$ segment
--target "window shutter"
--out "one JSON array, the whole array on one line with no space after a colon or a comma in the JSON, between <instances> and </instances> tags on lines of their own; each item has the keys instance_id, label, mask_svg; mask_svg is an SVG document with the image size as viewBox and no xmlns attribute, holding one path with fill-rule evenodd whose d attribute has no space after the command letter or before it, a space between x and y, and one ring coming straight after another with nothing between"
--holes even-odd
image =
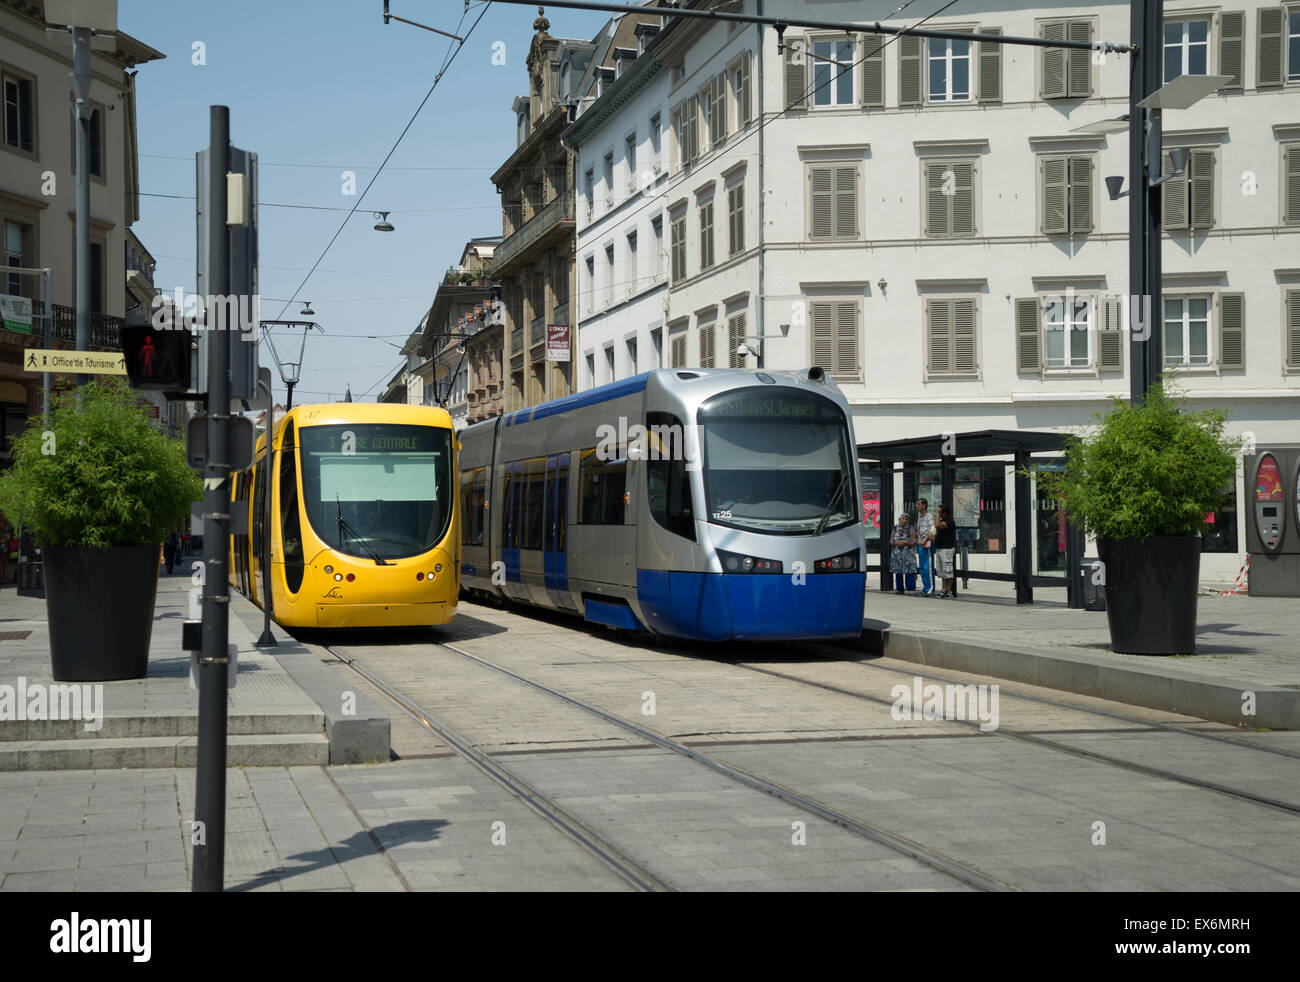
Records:
<instances>
[{"instance_id":1,"label":"window shutter","mask_svg":"<svg viewBox=\"0 0 1300 982\"><path fill-rule=\"evenodd\" d=\"M980 103L1000 103L1002 99L1001 45L996 43L980 42L978 46L978 98ZM1002 32L1001 27L982 27L978 33L1001 36Z\"/></svg>"},{"instance_id":2,"label":"window shutter","mask_svg":"<svg viewBox=\"0 0 1300 982\"><path fill-rule=\"evenodd\" d=\"M1180 176L1171 178L1162 185L1162 227L1166 230L1188 229L1189 225L1188 206L1188 188L1187 173ZM1162 155L1161 176L1173 170L1172 156L1166 150ZM1191 166L1189 158L1188 169Z\"/></svg>"},{"instance_id":3,"label":"window shutter","mask_svg":"<svg viewBox=\"0 0 1300 982\"><path fill-rule=\"evenodd\" d=\"M974 165L969 162L954 162L950 166L955 178L955 192L951 197L951 233L958 236L975 234Z\"/></svg>"},{"instance_id":4,"label":"window shutter","mask_svg":"<svg viewBox=\"0 0 1300 982\"><path fill-rule=\"evenodd\" d=\"M900 51L899 56L899 106L918 106L922 104L922 39L909 35L904 35L899 38Z\"/></svg>"},{"instance_id":5,"label":"window shutter","mask_svg":"<svg viewBox=\"0 0 1300 982\"><path fill-rule=\"evenodd\" d=\"M1041 305L1037 297L1018 298L1015 303L1017 369L1019 373L1041 374L1041 350L1042 346Z\"/></svg>"},{"instance_id":6,"label":"window shutter","mask_svg":"<svg viewBox=\"0 0 1300 982\"><path fill-rule=\"evenodd\" d=\"M1220 90L1239 90L1243 89L1242 76L1244 36L1244 12L1226 12L1220 14L1219 25L1220 34L1219 55L1219 74L1231 76L1231 80L1223 85Z\"/></svg>"},{"instance_id":7,"label":"window shutter","mask_svg":"<svg viewBox=\"0 0 1300 982\"><path fill-rule=\"evenodd\" d=\"M885 84L885 63L884 58L885 38L880 35L866 35L862 41L864 50L862 84L863 106L870 108L883 108L885 104L884 88Z\"/></svg>"},{"instance_id":8,"label":"window shutter","mask_svg":"<svg viewBox=\"0 0 1300 982\"><path fill-rule=\"evenodd\" d=\"M1284 209L1283 224L1294 225L1300 224L1300 145L1284 147Z\"/></svg>"},{"instance_id":9,"label":"window shutter","mask_svg":"<svg viewBox=\"0 0 1300 982\"><path fill-rule=\"evenodd\" d=\"M745 314L738 314L728 318L728 362L730 368L738 368L742 366L736 352L743 340L745 328Z\"/></svg>"},{"instance_id":10,"label":"window shutter","mask_svg":"<svg viewBox=\"0 0 1300 982\"><path fill-rule=\"evenodd\" d=\"M831 371L833 367L834 350L833 305L828 302L816 302L811 304L812 342L812 361L814 366L822 367L825 371Z\"/></svg>"},{"instance_id":11,"label":"window shutter","mask_svg":"<svg viewBox=\"0 0 1300 982\"><path fill-rule=\"evenodd\" d=\"M1042 233L1047 234L1060 234L1068 231L1067 207L1068 197L1068 175L1067 158L1044 158L1041 164L1043 193L1042 208Z\"/></svg>"},{"instance_id":12,"label":"window shutter","mask_svg":"<svg viewBox=\"0 0 1300 982\"><path fill-rule=\"evenodd\" d=\"M852 239L858 237L857 220L857 168L853 166L835 167L835 186L834 209L835 239Z\"/></svg>"},{"instance_id":13,"label":"window shutter","mask_svg":"<svg viewBox=\"0 0 1300 982\"><path fill-rule=\"evenodd\" d=\"M1190 221L1191 228L1206 229L1214 227L1214 152L1210 150L1193 150L1190 155L1188 166L1190 170L1190 189L1189 193Z\"/></svg>"},{"instance_id":14,"label":"window shutter","mask_svg":"<svg viewBox=\"0 0 1300 982\"><path fill-rule=\"evenodd\" d=\"M1067 84L1069 97L1087 97L1091 95L1091 50L1071 49L1068 53L1069 75ZM1076 20L1068 22L1067 36L1070 41L1092 43L1092 23L1086 20Z\"/></svg>"},{"instance_id":15,"label":"window shutter","mask_svg":"<svg viewBox=\"0 0 1300 982\"><path fill-rule=\"evenodd\" d=\"M1258 33L1256 87L1277 86L1283 85L1284 41L1283 36L1284 10L1281 6L1271 8L1262 8L1257 11Z\"/></svg>"},{"instance_id":16,"label":"window shutter","mask_svg":"<svg viewBox=\"0 0 1300 982\"><path fill-rule=\"evenodd\" d=\"M713 89L713 108L715 129L717 134L716 142L711 135L711 143L720 144L725 141L728 134L727 111L727 94L726 73L722 72L715 77Z\"/></svg>"},{"instance_id":17,"label":"window shutter","mask_svg":"<svg viewBox=\"0 0 1300 982\"><path fill-rule=\"evenodd\" d=\"M1219 296L1219 368L1244 369L1244 293L1224 293Z\"/></svg>"},{"instance_id":18,"label":"window shutter","mask_svg":"<svg viewBox=\"0 0 1300 982\"><path fill-rule=\"evenodd\" d=\"M949 166L945 161L926 164L927 203L926 234L932 236L945 236L951 233L949 198L943 192L944 176Z\"/></svg>"},{"instance_id":19,"label":"window shutter","mask_svg":"<svg viewBox=\"0 0 1300 982\"><path fill-rule=\"evenodd\" d=\"M1066 76L1067 50L1062 48L1044 48L1041 57L1042 74L1041 83L1042 95L1044 99L1062 98L1067 95ZM1042 37L1046 40L1065 40L1066 23L1062 21L1049 21L1042 24Z\"/></svg>"},{"instance_id":20,"label":"window shutter","mask_svg":"<svg viewBox=\"0 0 1300 982\"><path fill-rule=\"evenodd\" d=\"M1287 368L1300 368L1300 290L1288 290L1286 298Z\"/></svg>"},{"instance_id":21,"label":"window shutter","mask_svg":"<svg viewBox=\"0 0 1300 982\"><path fill-rule=\"evenodd\" d=\"M810 209L810 220L809 237L813 240L831 239L834 233L833 211L832 168L828 167L814 167L809 170L810 193L809 203Z\"/></svg>"},{"instance_id":22,"label":"window shutter","mask_svg":"<svg viewBox=\"0 0 1300 982\"><path fill-rule=\"evenodd\" d=\"M952 300L952 320L953 348L951 364L954 372L971 373L976 372L975 343L975 301L971 299Z\"/></svg>"},{"instance_id":23,"label":"window shutter","mask_svg":"<svg viewBox=\"0 0 1300 982\"><path fill-rule=\"evenodd\" d=\"M931 373L945 373L951 371L950 351L952 342L952 311L953 301L945 300L929 300L928 305L928 368Z\"/></svg>"},{"instance_id":24,"label":"window shutter","mask_svg":"<svg viewBox=\"0 0 1300 982\"><path fill-rule=\"evenodd\" d=\"M715 324L711 322L706 325L701 325L699 329L699 365L703 368L714 368L715 360Z\"/></svg>"},{"instance_id":25,"label":"window shutter","mask_svg":"<svg viewBox=\"0 0 1300 982\"><path fill-rule=\"evenodd\" d=\"M692 96L686 103L684 110L686 122L687 140L687 164L694 161L700 156L699 145L699 117L700 109L698 103L698 97Z\"/></svg>"},{"instance_id":26,"label":"window shutter","mask_svg":"<svg viewBox=\"0 0 1300 982\"><path fill-rule=\"evenodd\" d=\"M857 304L851 300L834 303L834 358L833 375L852 377L858 375L858 343Z\"/></svg>"},{"instance_id":27,"label":"window shutter","mask_svg":"<svg viewBox=\"0 0 1300 982\"><path fill-rule=\"evenodd\" d=\"M1070 189L1069 187L1070 212L1069 221L1071 234L1084 234L1093 231L1092 202L1092 157L1071 157L1069 165Z\"/></svg>"},{"instance_id":28,"label":"window shutter","mask_svg":"<svg viewBox=\"0 0 1300 982\"><path fill-rule=\"evenodd\" d=\"M807 98L808 81L806 41L801 38L786 42L784 70L785 100L787 109L806 109L808 105Z\"/></svg>"},{"instance_id":29,"label":"window shutter","mask_svg":"<svg viewBox=\"0 0 1300 982\"><path fill-rule=\"evenodd\" d=\"M1123 371L1123 298L1113 296L1100 297L1098 302L1100 322L1100 329L1098 333L1098 363L1100 371Z\"/></svg>"},{"instance_id":30,"label":"window shutter","mask_svg":"<svg viewBox=\"0 0 1300 982\"><path fill-rule=\"evenodd\" d=\"M741 70L742 78L741 92L738 96L739 115L738 126L747 125L752 119L752 89L750 56L748 52L743 57Z\"/></svg>"}]
</instances>

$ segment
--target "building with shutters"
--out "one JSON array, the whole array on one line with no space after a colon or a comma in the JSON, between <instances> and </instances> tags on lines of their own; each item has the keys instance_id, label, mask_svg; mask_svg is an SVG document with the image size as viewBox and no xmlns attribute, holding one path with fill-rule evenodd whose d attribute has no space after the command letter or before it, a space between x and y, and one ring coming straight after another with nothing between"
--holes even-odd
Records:
<instances>
[{"instance_id":1,"label":"building with shutters","mask_svg":"<svg viewBox=\"0 0 1300 982\"><path fill-rule=\"evenodd\" d=\"M668 23L630 70L587 106L563 136L577 154L578 387L585 388L656 367L736 367L739 344L762 349L764 367L825 366L855 407L860 442L986 429L1059 429L1083 426L1114 397L1128 398L1129 329L1163 331L1166 364L1198 408L1223 407L1234 434L1251 433L1258 444L1297 440L1300 415L1300 5L1242 4L1231 10L1174 0L1165 4L1165 80L1184 74L1225 74L1231 81L1189 110L1164 112L1164 173L1172 172L1171 149L1188 150L1187 171L1163 184L1165 294L1153 304L1128 297L1128 199L1110 200L1104 178L1128 175L1128 133L1080 130L1128 113L1130 59L1098 52L786 29L780 55L774 30L699 21ZM950 8L925 26L961 32L1121 42L1129 37L1129 6L1111 3L1011 9L987 1ZM1238 477L1206 538L1205 577L1232 580L1247 548L1234 516L1244 492ZM862 16L858 3L766 1L763 14L849 20ZM1004 522L989 514L971 544L995 569L1008 562ZM1006 505L1013 483L1001 465L971 469L980 500ZM1044 568L1053 568L1056 516L1042 511L1035 544ZM919 471L901 492L906 501L929 480Z\"/></svg>"}]
</instances>

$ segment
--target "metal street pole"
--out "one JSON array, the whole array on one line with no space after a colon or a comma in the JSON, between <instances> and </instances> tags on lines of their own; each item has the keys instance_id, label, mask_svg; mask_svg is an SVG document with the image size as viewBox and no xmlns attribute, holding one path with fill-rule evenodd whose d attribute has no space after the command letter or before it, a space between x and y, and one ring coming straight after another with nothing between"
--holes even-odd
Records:
<instances>
[{"instance_id":1,"label":"metal street pole","mask_svg":"<svg viewBox=\"0 0 1300 982\"><path fill-rule=\"evenodd\" d=\"M270 627L272 603L270 556L270 525L271 517L269 488L274 468L272 451L274 428L273 386L267 385L265 390L267 395L267 418L265 454L263 463L258 465L257 486L263 489L261 493L263 504L262 515L258 517L262 524L260 563L262 567L262 579L264 623L263 631L254 646L265 648L278 646Z\"/></svg>"},{"instance_id":2,"label":"metal street pole","mask_svg":"<svg viewBox=\"0 0 1300 982\"><path fill-rule=\"evenodd\" d=\"M205 468L204 569L202 636L199 664L199 725L197 753L195 819L202 834L193 851L193 892L222 892L224 883L224 843L228 678L228 622L229 588L227 562L230 527L230 440L231 415L229 371L230 347L227 332L234 323L221 324L219 308L208 310L207 459ZM208 153L208 293L222 298L230 293L230 238L227 223L227 175L230 160L229 109L223 105L210 107L210 145Z\"/></svg>"},{"instance_id":3,"label":"metal street pole","mask_svg":"<svg viewBox=\"0 0 1300 982\"><path fill-rule=\"evenodd\" d=\"M45 350L52 350L52 322L53 318L52 287L52 270L47 267L42 269L42 284L44 308L43 345ZM43 420L46 431L50 426L52 388L50 372L44 372L43 377Z\"/></svg>"},{"instance_id":4,"label":"metal street pole","mask_svg":"<svg viewBox=\"0 0 1300 982\"><path fill-rule=\"evenodd\" d=\"M1162 168L1162 111L1158 108L1142 109L1137 105L1161 87L1163 80L1163 18L1161 0L1131 0L1131 41L1138 46L1131 72L1130 131L1130 393L1133 404L1141 402L1149 388L1161 379L1163 354L1162 325L1163 321L1162 278L1162 188L1151 188L1151 180L1159 176ZM1146 316L1140 330L1136 330L1136 316L1140 310Z\"/></svg>"},{"instance_id":5,"label":"metal street pole","mask_svg":"<svg viewBox=\"0 0 1300 982\"><path fill-rule=\"evenodd\" d=\"M85 27L73 27L74 63L75 118L77 183L76 188L75 251L76 273L75 295L76 317L76 351L88 351L90 346L90 197L89 154L90 120L93 110L89 100L91 80L90 56L92 30ZM90 375L80 373L75 380L78 388L90 381Z\"/></svg>"}]
</instances>

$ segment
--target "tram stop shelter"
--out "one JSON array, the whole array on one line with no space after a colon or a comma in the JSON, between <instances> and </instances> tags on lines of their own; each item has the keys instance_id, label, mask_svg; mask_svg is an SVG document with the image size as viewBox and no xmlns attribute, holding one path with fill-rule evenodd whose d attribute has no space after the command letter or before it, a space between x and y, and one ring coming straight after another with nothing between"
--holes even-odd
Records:
<instances>
[{"instance_id":1,"label":"tram stop shelter","mask_svg":"<svg viewBox=\"0 0 1300 982\"><path fill-rule=\"evenodd\" d=\"M1008 524L1012 572L969 569L967 548L959 548L954 577L954 593L957 579L979 579L1014 582L1017 604L1033 604L1033 587L1066 587L1069 607L1084 607L1083 559L1084 537L1082 528L1070 522L1065 529L1065 575L1035 575L1033 569L1032 541L1035 504L1028 472L1035 454L1049 454L1059 458L1065 451L1067 436L1052 432L1004 430L986 430L960 433L945 433L931 436L858 445L859 469L864 478L874 471L879 475L880 538L877 564L868 560L867 572L879 571L882 591L891 589L889 566L889 532L896 518L895 477L901 468L938 467L940 474L939 501L962 523L954 507L955 474L964 463L1012 462L1014 466L1014 521ZM931 501L932 512L937 515L937 502ZM910 512L914 502L903 503ZM977 497L976 508L984 505Z\"/></svg>"}]
</instances>

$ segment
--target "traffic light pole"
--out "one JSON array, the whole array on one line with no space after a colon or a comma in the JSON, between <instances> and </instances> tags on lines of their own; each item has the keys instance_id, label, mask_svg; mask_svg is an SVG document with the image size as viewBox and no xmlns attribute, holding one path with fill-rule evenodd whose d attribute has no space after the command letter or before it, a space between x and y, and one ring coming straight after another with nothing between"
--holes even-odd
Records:
<instances>
[{"instance_id":1,"label":"traffic light pole","mask_svg":"<svg viewBox=\"0 0 1300 982\"><path fill-rule=\"evenodd\" d=\"M1141 109L1138 104L1162 86L1163 19L1161 0L1131 0L1131 40L1139 45L1132 64L1130 112L1130 318L1145 310L1144 331L1130 331L1130 398L1134 406L1142 401L1151 386L1159 381L1163 367L1162 226L1162 188L1150 186L1162 169L1162 112L1160 108Z\"/></svg>"},{"instance_id":2,"label":"traffic light pole","mask_svg":"<svg viewBox=\"0 0 1300 982\"><path fill-rule=\"evenodd\" d=\"M199 718L196 779L196 790L192 888L194 892L222 892L224 883L224 836L227 724L229 583L227 565L230 529L230 332L237 325L221 322L219 309L207 311L207 459L205 469L204 558L203 604L199 669ZM228 296L230 277L230 237L227 225L227 174L230 159L229 108L224 106L210 107L209 169L205 176L209 183L207 226L209 270L207 293L218 296Z\"/></svg>"}]
</instances>

